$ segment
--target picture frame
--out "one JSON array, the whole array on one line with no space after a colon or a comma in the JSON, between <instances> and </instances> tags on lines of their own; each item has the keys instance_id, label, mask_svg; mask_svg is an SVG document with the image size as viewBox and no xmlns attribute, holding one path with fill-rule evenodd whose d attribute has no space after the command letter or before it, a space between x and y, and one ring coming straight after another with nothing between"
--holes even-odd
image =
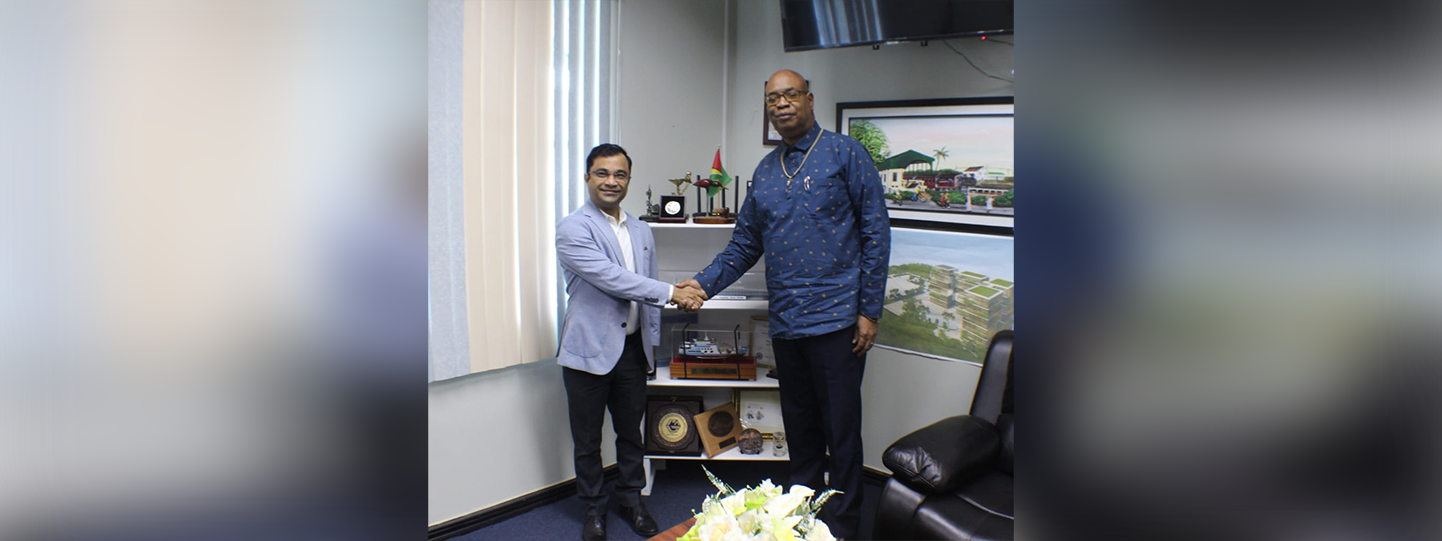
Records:
<instances>
[{"instance_id":1,"label":"picture frame","mask_svg":"<svg viewBox=\"0 0 1442 541\"><path fill-rule=\"evenodd\" d=\"M779 390L743 390L738 392L739 398L739 412L743 428L753 428L763 433L768 434L784 431L784 423L782 419L780 396Z\"/></svg>"},{"instance_id":2,"label":"picture frame","mask_svg":"<svg viewBox=\"0 0 1442 541\"><path fill-rule=\"evenodd\" d=\"M765 102L765 91L766 81L763 81L763 101L761 105L762 119L763 145L768 146L777 146L784 143L782 137L772 124L769 119L768 111L769 109Z\"/></svg>"},{"instance_id":3,"label":"picture frame","mask_svg":"<svg viewBox=\"0 0 1442 541\"><path fill-rule=\"evenodd\" d=\"M1004 329L1014 329L1014 295L1015 283L1014 238L1007 229L928 222L892 221L892 246L883 303L883 320L874 347L940 360L982 365L985 360L985 352L992 336Z\"/></svg>"},{"instance_id":4,"label":"picture frame","mask_svg":"<svg viewBox=\"0 0 1442 541\"><path fill-rule=\"evenodd\" d=\"M836 131L858 139L872 155L886 193L889 217L896 219L1014 228L1014 96L837 103Z\"/></svg>"},{"instance_id":5,"label":"picture frame","mask_svg":"<svg viewBox=\"0 0 1442 541\"><path fill-rule=\"evenodd\" d=\"M765 110L763 108L763 145L768 146L778 146L784 143L779 133L774 127L767 117Z\"/></svg>"}]
</instances>

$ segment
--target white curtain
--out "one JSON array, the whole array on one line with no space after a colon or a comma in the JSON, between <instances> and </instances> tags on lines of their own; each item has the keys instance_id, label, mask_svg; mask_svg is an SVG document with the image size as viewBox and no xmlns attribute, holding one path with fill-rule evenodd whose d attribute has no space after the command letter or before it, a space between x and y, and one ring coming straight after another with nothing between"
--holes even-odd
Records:
<instances>
[{"instance_id":1,"label":"white curtain","mask_svg":"<svg viewBox=\"0 0 1442 541\"><path fill-rule=\"evenodd\" d=\"M582 174L585 153L591 146L612 139L611 69L614 1L606 0L431 0L429 65L431 350L430 382L554 357L565 303L554 254L555 223L586 200Z\"/></svg>"},{"instance_id":2,"label":"white curtain","mask_svg":"<svg viewBox=\"0 0 1442 541\"><path fill-rule=\"evenodd\" d=\"M588 198L583 179L586 155L592 147L605 142L615 142L615 132L611 114L614 110L612 73L615 59L616 0L553 0L554 41L553 68L555 87L552 97L554 116L553 162L556 175L555 211L557 220L579 208ZM563 291L555 297L557 314L565 314L566 298ZM554 250L554 228L548 245Z\"/></svg>"}]
</instances>

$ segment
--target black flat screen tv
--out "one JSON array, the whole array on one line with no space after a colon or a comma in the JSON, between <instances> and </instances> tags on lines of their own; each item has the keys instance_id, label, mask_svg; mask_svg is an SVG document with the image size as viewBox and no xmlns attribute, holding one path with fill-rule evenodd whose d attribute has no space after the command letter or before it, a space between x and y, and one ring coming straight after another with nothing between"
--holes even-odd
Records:
<instances>
[{"instance_id":1,"label":"black flat screen tv","mask_svg":"<svg viewBox=\"0 0 1442 541\"><path fill-rule=\"evenodd\" d=\"M1014 0L780 0L785 51L799 51L898 42L1013 33Z\"/></svg>"}]
</instances>

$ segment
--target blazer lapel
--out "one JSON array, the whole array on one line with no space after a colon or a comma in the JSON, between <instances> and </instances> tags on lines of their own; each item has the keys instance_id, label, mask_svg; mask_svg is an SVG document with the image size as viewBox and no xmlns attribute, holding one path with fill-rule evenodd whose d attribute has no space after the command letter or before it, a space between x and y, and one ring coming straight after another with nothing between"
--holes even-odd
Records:
<instances>
[{"instance_id":1,"label":"blazer lapel","mask_svg":"<svg viewBox=\"0 0 1442 541\"><path fill-rule=\"evenodd\" d=\"M619 242L614 233L607 218L602 211L591 203L587 201L586 206L587 212L593 222L601 232L601 236L608 248L606 251L614 262L624 267L624 260L620 250Z\"/></svg>"},{"instance_id":2,"label":"blazer lapel","mask_svg":"<svg viewBox=\"0 0 1442 541\"><path fill-rule=\"evenodd\" d=\"M648 259L643 256L649 251L649 246L643 246L641 240L642 236L639 231L641 226L635 218L626 213L627 221L627 229L630 237L635 265L635 273L647 276L647 267L643 267Z\"/></svg>"}]
</instances>

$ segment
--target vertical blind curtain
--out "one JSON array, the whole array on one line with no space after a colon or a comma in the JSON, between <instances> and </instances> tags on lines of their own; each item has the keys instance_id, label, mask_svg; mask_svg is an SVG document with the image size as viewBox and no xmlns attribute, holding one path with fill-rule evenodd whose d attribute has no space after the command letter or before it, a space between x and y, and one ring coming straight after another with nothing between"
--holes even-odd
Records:
<instances>
[{"instance_id":1,"label":"vertical blind curtain","mask_svg":"<svg viewBox=\"0 0 1442 541\"><path fill-rule=\"evenodd\" d=\"M461 61L463 57L464 0L428 0L428 175L429 331L428 382L470 374L469 326L467 321L466 300L462 155L462 92Z\"/></svg>"},{"instance_id":2,"label":"vertical blind curtain","mask_svg":"<svg viewBox=\"0 0 1442 541\"><path fill-rule=\"evenodd\" d=\"M613 1L430 0L430 236L431 353L430 382L554 357L565 300L554 255L555 222L585 202L584 155L589 148L611 137L610 75Z\"/></svg>"},{"instance_id":3,"label":"vertical blind curtain","mask_svg":"<svg viewBox=\"0 0 1442 541\"><path fill-rule=\"evenodd\" d=\"M551 97L554 116L553 160L557 193L554 199L556 218L563 217L580 207L589 198L584 184L585 158L591 148L605 142L614 142L615 136L612 114L615 16L616 1L611 0L553 0L554 51L552 60L555 88ZM561 290L555 298L555 311L565 314L566 297ZM554 255L554 221L547 224L552 235L547 244Z\"/></svg>"}]
</instances>

